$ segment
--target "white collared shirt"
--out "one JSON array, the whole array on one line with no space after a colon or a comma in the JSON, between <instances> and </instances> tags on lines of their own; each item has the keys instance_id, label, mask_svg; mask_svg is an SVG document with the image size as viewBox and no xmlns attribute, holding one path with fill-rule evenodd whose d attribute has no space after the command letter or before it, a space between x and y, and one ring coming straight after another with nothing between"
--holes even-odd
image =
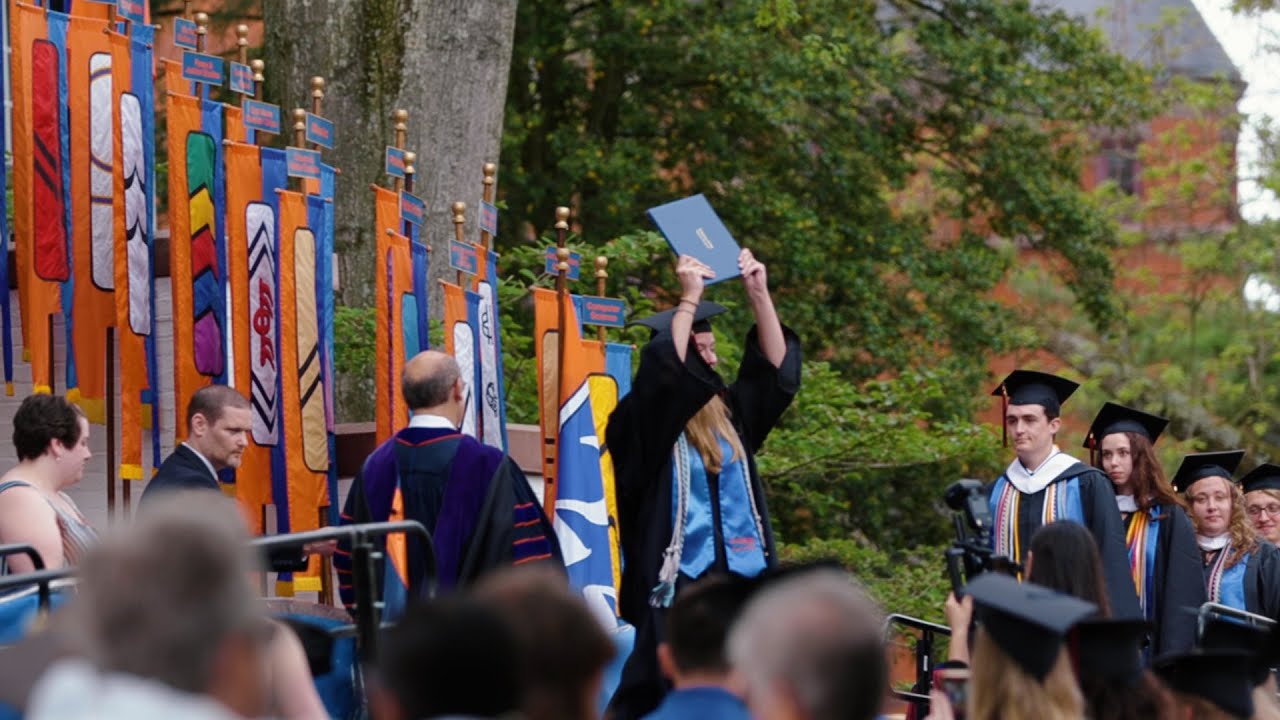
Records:
<instances>
[{"instance_id":1,"label":"white collared shirt","mask_svg":"<svg viewBox=\"0 0 1280 720\"><path fill-rule=\"evenodd\" d=\"M217 473L211 462L201 453L188 443L184 441L181 444L193 453L202 461L209 471L215 480L219 479Z\"/></svg>"},{"instance_id":2,"label":"white collared shirt","mask_svg":"<svg viewBox=\"0 0 1280 720\"><path fill-rule=\"evenodd\" d=\"M453 422L442 416L424 413L412 415L407 427L414 428L446 429L456 431L457 427Z\"/></svg>"}]
</instances>

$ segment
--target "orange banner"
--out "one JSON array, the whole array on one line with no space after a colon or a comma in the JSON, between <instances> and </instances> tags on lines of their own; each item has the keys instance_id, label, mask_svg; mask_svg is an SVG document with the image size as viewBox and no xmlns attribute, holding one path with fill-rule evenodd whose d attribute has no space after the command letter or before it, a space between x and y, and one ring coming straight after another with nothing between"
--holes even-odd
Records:
<instances>
[{"instance_id":1,"label":"orange banner","mask_svg":"<svg viewBox=\"0 0 1280 720\"><path fill-rule=\"evenodd\" d=\"M61 313L58 271L66 271L67 258L44 252L37 258L36 247L56 247L60 237L64 249L66 240L61 198L61 164L57 138L64 130L58 121L56 92L51 98L61 60L47 37L47 26L44 9L10 1L9 16L13 26L11 36L12 140L14 164L14 228L24 355L31 363L33 393L49 393L51 389L49 317ZM49 204L42 203L40 219L35 216L35 201L38 196L51 197ZM34 149L38 144L42 147L41 160L37 167ZM58 188L36 187L37 182L56 184ZM51 153L57 162L48 163Z\"/></svg>"},{"instance_id":2,"label":"orange banner","mask_svg":"<svg viewBox=\"0 0 1280 720\"><path fill-rule=\"evenodd\" d=\"M402 299L405 293L412 293L412 261L407 238L399 233L401 225L398 194L390 190L375 186L375 247L376 365L375 370L376 440L380 445L408 422L408 409L400 389L405 356L402 322Z\"/></svg>"},{"instance_id":3,"label":"orange banner","mask_svg":"<svg viewBox=\"0 0 1280 720\"><path fill-rule=\"evenodd\" d=\"M115 301L113 175L115 162L113 102L113 57L105 20L72 16L68 24L67 61L71 177L72 251L74 273L72 321L77 388L68 388L68 399L78 403L91 423L105 423L105 384L106 328L115 325Z\"/></svg>"},{"instance_id":4,"label":"orange banner","mask_svg":"<svg viewBox=\"0 0 1280 720\"><path fill-rule=\"evenodd\" d=\"M193 251L198 249L202 256L209 253L212 245L210 226L215 222L212 189L201 182L193 195L189 186L189 169L187 163L189 144L210 137L203 134L199 102L193 97L169 94L167 100L167 140L169 167L170 270L174 347L174 386L175 436L179 439L187 437L186 408L192 393L211 383L211 376L202 373L197 366L195 343L193 282ZM208 155L209 148L198 148L192 144L193 154ZM207 175L213 174L209 170L201 170Z\"/></svg>"},{"instance_id":5,"label":"orange banner","mask_svg":"<svg viewBox=\"0 0 1280 720\"><path fill-rule=\"evenodd\" d=\"M319 508L328 504L327 487L327 468L313 470L304 450L302 405L300 390L300 358L298 353L299 325L297 321L299 305L295 263L298 250L314 240L314 233L308 225L306 196L293 192L279 193L280 200L279 271L280 283L279 326L280 364L283 411L282 437L287 439L285 447L287 498L275 497L277 507L287 504L289 533L319 528ZM291 591L320 590L317 558L313 556L307 573L295 575ZM301 291L314 293L313 289L303 287Z\"/></svg>"},{"instance_id":6,"label":"orange banner","mask_svg":"<svg viewBox=\"0 0 1280 720\"><path fill-rule=\"evenodd\" d=\"M255 407L255 422L236 477L237 498L251 519L251 528L258 533L262 533L262 508L272 503L271 472L271 445L264 438L271 434L278 417L275 382L262 393L253 389L254 365L264 366L269 371L278 372L274 307L277 301L274 279L276 266L275 215L270 205L261 201L263 182L258 146L233 143L224 147L227 183L227 215L228 281L230 285L229 317L236 319L231 326L234 362L234 385L242 395L258 401L269 400L269 409L262 416ZM255 244L254 265L262 265L259 286L250 286L250 244Z\"/></svg>"},{"instance_id":7,"label":"orange banner","mask_svg":"<svg viewBox=\"0 0 1280 720\"><path fill-rule=\"evenodd\" d=\"M142 429L150 424L149 407L142 404L141 395L149 386L144 338L150 333L150 299L152 270L147 235L150 225L147 209L146 167L144 146L142 108L136 96L132 94L132 58L129 38L112 32L110 36L112 59L113 130L113 153L118 162L113 177L113 276L116 290L114 307L119 353L121 423L120 474L124 480L143 480Z\"/></svg>"},{"instance_id":8,"label":"orange banner","mask_svg":"<svg viewBox=\"0 0 1280 720\"><path fill-rule=\"evenodd\" d=\"M543 475L546 486L545 498L552 498L556 479L559 407L558 368L559 346L558 341L559 309L556 291L543 288L533 288L535 328L534 332L535 360L537 371L537 391L541 437ZM548 507L553 507L553 499L543 504Z\"/></svg>"},{"instance_id":9,"label":"orange banner","mask_svg":"<svg viewBox=\"0 0 1280 720\"><path fill-rule=\"evenodd\" d=\"M235 142L243 143L247 141L247 137L246 128L243 122L241 108L227 104L223 104L222 108L224 125L223 134L225 139Z\"/></svg>"}]
</instances>

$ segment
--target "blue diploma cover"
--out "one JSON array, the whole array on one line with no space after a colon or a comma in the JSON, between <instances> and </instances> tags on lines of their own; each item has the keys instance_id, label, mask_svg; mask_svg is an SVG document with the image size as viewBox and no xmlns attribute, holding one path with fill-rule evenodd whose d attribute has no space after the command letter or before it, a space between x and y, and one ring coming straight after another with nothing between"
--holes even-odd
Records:
<instances>
[{"instance_id":1,"label":"blue diploma cover","mask_svg":"<svg viewBox=\"0 0 1280 720\"><path fill-rule=\"evenodd\" d=\"M740 248L703 194L693 196L649 209L648 214L678 256L690 255L711 268L716 275L705 284L716 283L739 276L738 259Z\"/></svg>"}]
</instances>

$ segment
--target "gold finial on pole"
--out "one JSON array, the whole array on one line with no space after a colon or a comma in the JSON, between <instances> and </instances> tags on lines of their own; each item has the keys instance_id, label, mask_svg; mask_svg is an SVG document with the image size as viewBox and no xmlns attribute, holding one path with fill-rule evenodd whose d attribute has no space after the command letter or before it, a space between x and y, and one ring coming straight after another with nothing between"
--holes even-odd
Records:
<instances>
[{"instance_id":1,"label":"gold finial on pole","mask_svg":"<svg viewBox=\"0 0 1280 720\"><path fill-rule=\"evenodd\" d=\"M325 79L321 76L314 76L310 79L311 91L311 114L318 116L322 116L322 106L325 95ZM311 148L316 150L320 150L320 145L316 143L312 143Z\"/></svg>"},{"instance_id":2,"label":"gold finial on pole","mask_svg":"<svg viewBox=\"0 0 1280 720\"><path fill-rule=\"evenodd\" d=\"M294 108L292 112L293 124L293 128L292 147L305 148L306 112L303 108ZM290 179L291 189L297 192L304 192L305 188L305 184L302 178L295 177Z\"/></svg>"},{"instance_id":3,"label":"gold finial on pole","mask_svg":"<svg viewBox=\"0 0 1280 720\"><path fill-rule=\"evenodd\" d=\"M263 86L265 82L265 62L261 59L254 59L249 64L252 70L255 89L255 99L261 101L263 96Z\"/></svg>"},{"instance_id":4,"label":"gold finial on pole","mask_svg":"<svg viewBox=\"0 0 1280 720\"><path fill-rule=\"evenodd\" d=\"M237 37L238 61L241 65L248 65L248 42L249 27L245 24L238 24L235 29ZM246 96L239 94L239 105L243 107Z\"/></svg>"},{"instance_id":5,"label":"gold finial on pole","mask_svg":"<svg viewBox=\"0 0 1280 720\"><path fill-rule=\"evenodd\" d=\"M482 197L486 204L493 204L497 167L495 163L487 162L482 167L483 176ZM482 226L481 233L481 243L487 250L491 250L493 246L493 238Z\"/></svg>"},{"instance_id":6,"label":"gold finial on pole","mask_svg":"<svg viewBox=\"0 0 1280 720\"><path fill-rule=\"evenodd\" d=\"M556 219L555 228L558 232L558 247L564 247L564 234L568 229L568 219L570 216L570 209L564 206L556 207L555 215Z\"/></svg>"},{"instance_id":7,"label":"gold finial on pole","mask_svg":"<svg viewBox=\"0 0 1280 720\"><path fill-rule=\"evenodd\" d=\"M596 272L595 270L597 296L602 297L606 297L606 282L609 275L607 270L608 258L602 255L596 257L595 262ZM597 336L599 341L604 342L607 340L606 329L603 325L597 327Z\"/></svg>"},{"instance_id":8,"label":"gold finial on pole","mask_svg":"<svg viewBox=\"0 0 1280 720\"><path fill-rule=\"evenodd\" d=\"M197 39L197 52L204 53L206 49L209 17L205 12L197 12L195 16ZM199 98L204 96L204 92L203 83L198 82L194 84L195 96Z\"/></svg>"},{"instance_id":9,"label":"gold finial on pole","mask_svg":"<svg viewBox=\"0 0 1280 720\"><path fill-rule=\"evenodd\" d=\"M403 150L405 145L407 132L407 123L409 116L408 111L404 109L395 109L392 114L394 133L394 147ZM395 178L393 184L394 189L398 192L404 188L404 180L400 178Z\"/></svg>"},{"instance_id":10,"label":"gold finial on pole","mask_svg":"<svg viewBox=\"0 0 1280 720\"><path fill-rule=\"evenodd\" d=\"M292 111L294 136L293 137L293 143L295 147L305 147L306 111L302 108L296 108Z\"/></svg>"},{"instance_id":11,"label":"gold finial on pole","mask_svg":"<svg viewBox=\"0 0 1280 720\"><path fill-rule=\"evenodd\" d=\"M197 52L205 53L206 48L209 17L207 13L201 12L197 12L194 17L197 26L196 30L197 34Z\"/></svg>"},{"instance_id":12,"label":"gold finial on pole","mask_svg":"<svg viewBox=\"0 0 1280 720\"><path fill-rule=\"evenodd\" d=\"M326 80L321 76L314 76L310 79L312 103L312 113L317 115L321 114L322 103L325 96L325 92Z\"/></svg>"},{"instance_id":13,"label":"gold finial on pole","mask_svg":"<svg viewBox=\"0 0 1280 720\"><path fill-rule=\"evenodd\" d=\"M248 42L249 27L245 24L238 24L235 29L237 39L236 43L238 50L238 61L242 64L248 64L248 50L249 40Z\"/></svg>"},{"instance_id":14,"label":"gold finial on pole","mask_svg":"<svg viewBox=\"0 0 1280 720\"><path fill-rule=\"evenodd\" d=\"M416 163L417 157L415 152L408 150L405 154L405 190L412 193L414 189L414 184L416 173Z\"/></svg>"},{"instance_id":15,"label":"gold finial on pole","mask_svg":"<svg viewBox=\"0 0 1280 720\"><path fill-rule=\"evenodd\" d=\"M459 242L465 242L464 237L464 229L466 204L461 201L457 201L452 204L451 208L453 215L452 221L455 226L455 239ZM457 284L463 287L464 275L460 269L457 273Z\"/></svg>"}]
</instances>

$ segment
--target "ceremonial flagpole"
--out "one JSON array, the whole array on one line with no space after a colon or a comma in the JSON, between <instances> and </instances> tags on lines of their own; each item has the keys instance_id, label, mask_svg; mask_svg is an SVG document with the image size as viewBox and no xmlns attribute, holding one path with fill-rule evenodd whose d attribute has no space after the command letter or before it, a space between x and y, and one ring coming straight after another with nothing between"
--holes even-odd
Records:
<instances>
[{"instance_id":1,"label":"ceremonial flagpole","mask_svg":"<svg viewBox=\"0 0 1280 720\"><path fill-rule=\"evenodd\" d=\"M321 585L318 601L324 605L334 605L334 590L332 580L333 571L331 555L322 555L320 563ZM310 79L311 89L311 111L313 115L322 117L322 107L325 94L326 80L321 76L314 76ZM328 526L329 515L328 506L324 506L318 509L319 515L318 527L324 527ZM319 153L321 146L317 143L312 143L310 147ZM319 261L332 263L332 257L319 259ZM328 502L336 503L338 498L330 497ZM330 463L336 462L332 454L329 459ZM320 377L324 380L324 373L322 368Z\"/></svg>"},{"instance_id":2,"label":"ceremonial flagpole","mask_svg":"<svg viewBox=\"0 0 1280 720\"><path fill-rule=\"evenodd\" d=\"M565 359L567 352L568 298L568 279L570 251L566 246L566 239L569 226L570 208L560 205L555 212L556 218L555 227L557 238L556 258L558 315L556 383L553 406L555 410L550 421L551 436L556 438L555 478L546 478L544 507L554 508L560 471L559 442L559 411L565 380Z\"/></svg>"},{"instance_id":3,"label":"ceremonial flagpole","mask_svg":"<svg viewBox=\"0 0 1280 720\"><path fill-rule=\"evenodd\" d=\"M238 62L242 65L248 65L248 39L249 27L245 24L239 24L236 28L238 55ZM239 105L242 109L246 99L246 95L237 93L239 96ZM255 93L257 88L255 87Z\"/></svg>"},{"instance_id":4,"label":"ceremonial flagpole","mask_svg":"<svg viewBox=\"0 0 1280 720\"><path fill-rule=\"evenodd\" d=\"M495 163L484 163L482 170L484 178L483 180L482 197L485 204L488 205L492 204L494 197L495 178L497 167ZM482 205L481 214L481 243L486 250L493 250L494 238L485 228L483 217L484 209Z\"/></svg>"},{"instance_id":5,"label":"ceremonial flagpole","mask_svg":"<svg viewBox=\"0 0 1280 720\"><path fill-rule=\"evenodd\" d=\"M209 16L203 12L197 12L195 16L197 39L197 52L203 54L206 52L207 40L206 36L208 31ZM196 98L202 101L204 100L204 83L196 82L194 86L194 94Z\"/></svg>"},{"instance_id":6,"label":"ceremonial flagpole","mask_svg":"<svg viewBox=\"0 0 1280 720\"><path fill-rule=\"evenodd\" d=\"M415 185L416 175L416 153L412 151L405 151L404 156L405 167L404 170L404 192L412 194ZM413 239L413 234L410 221L402 217L401 222L401 234L408 238Z\"/></svg>"},{"instance_id":7,"label":"ceremonial flagpole","mask_svg":"<svg viewBox=\"0 0 1280 720\"><path fill-rule=\"evenodd\" d=\"M595 264L596 268L595 275L597 283L597 296L602 297L606 297L606 282L609 275L607 271L608 258L602 255L596 257ZM597 325L597 336L599 341L604 344L607 340L607 332L604 325Z\"/></svg>"},{"instance_id":8,"label":"ceremonial flagpole","mask_svg":"<svg viewBox=\"0 0 1280 720\"><path fill-rule=\"evenodd\" d=\"M405 146L407 130L407 123L409 116L408 110L403 109L397 109L392 112L392 117L394 124L395 147L400 150L404 150ZM393 188L397 193L404 189L404 181L399 177L393 179Z\"/></svg>"},{"instance_id":9,"label":"ceremonial flagpole","mask_svg":"<svg viewBox=\"0 0 1280 720\"><path fill-rule=\"evenodd\" d=\"M460 243L465 243L465 239L464 228L466 204L461 201L457 201L452 204L451 208L453 214L452 221L455 227L455 240ZM458 286L465 289L464 282L464 272L460 269L456 271L456 282Z\"/></svg>"}]
</instances>

